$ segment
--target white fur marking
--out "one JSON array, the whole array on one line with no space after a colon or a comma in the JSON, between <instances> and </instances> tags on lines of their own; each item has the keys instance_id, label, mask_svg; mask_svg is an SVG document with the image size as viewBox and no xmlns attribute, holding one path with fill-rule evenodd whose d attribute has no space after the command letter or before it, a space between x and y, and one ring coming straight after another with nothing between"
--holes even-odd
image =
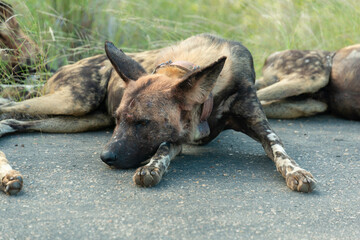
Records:
<instances>
[{"instance_id":1,"label":"white fur marking","mask_svg":"<svg viewBox=\"0 0 360 240\"><path fill-rule=\"evenodd\" d=\"M292 164L292 162L288 159L281 159L277 162L279 162L279 164L277 164L277 169L279 169L286 168L290 166L294 168L295 169L292 172L296 169L295 168L300 168Z\"/></svg>"},{"instance_id":2,"label":"white fur marking","mask_svg":"<svg viewBox=\"0 0 360 240\"><path fill-rule=\"evenodd\" d=\"M291 174L292 174L299 171L303 170L305 170L301 168L296 166L293 166L293 170L286 173L286 175Z\"/></svg>"},{"instance_id":3,"label":"white fur marking","mask_svg":"<svg viewBox=\"0 0 360 240\"><path fill-rule=\"evenodd\" d=\"M359 58L360 56L360 52L356 50L355 50L351 51L351 53L345 58L349 59L354 58Z\"/></svg>"},{"instance_id":4,"label":"white fur marking","mask_svg":"<svg viewBox=\"0 0 360 240\"><path fill-rule=\"evenodd\" d=\"M161 160L158 160L157 165L156 163L155 167L159 168L161 163L165 166L165 171L166 171L170 163L170 158L167 154L167 156L162 156Z\"/></svg>"},{"instance_id":5,"label":"white fur marking","mask_svg":"<svg viewBox=\"0 0 360 240\"><path fill-rule=\"evenodd\" d=\"M287 154L284 149L280 144L275 144L271 146L271 147L273 151L274 156L276 156L275 153L278 152L279 152L287 156Z\"/></svg>"},{"instance_id":6,"label":"white fur marking","mask_svg":"<svg viewBox=\"0 0 360 240\"><path fill-rule=\"evenodd\" d=\"M0 123L0 136L1 136L7 133L15 132L15 130L11 127L6 124L4 124Z\"/></svg>"},{"instance_id":7,"label":"white fur marking","mask_svg":"<svg viewBox=\"0 0 360 240\"><path fill-rule=\"evenodd\" d=\"M285 173L287 174L292 173L297 171L301 169L292 163L290 159L282 146L278 144L274 144L272 147L273 152L274 156L274 160L277 170L280 171L280 170L291 166L294 169L290 172ZM283 154L285 156L283 157L276 157L276 152L279 152Z\"/></svg>"},{"instance_id":8,"label":"white fur marking","mask_svg":"<svg viewBox=\"0 0 360 240\"><path fill-rule=\"evenodd\" d=\"M279 140L278 136L274 133L273 132L269 134L268 133L267 138L271 141L278 141Z\"/></svg>"},{"instance_id":9,"label":"white fur marking","mask_svg":"<svg viewBox=\"0 0 360 240\"><path fill-rule=\"evenodd\" d=\"M13 170L11 166L8 164L6 163L0 166L0 182L2 178L8 173L12 170Z\"/></svg>"},{"instance_id":10,"label":"white fur marking","mask_svg":"<svg viewBox=\"0 0 360 240\"><path fill-rule=\"evenodd\" d=\"M170 156L168 155L164 155L166 156L161 156L161 159L155 159L157 160L151 159L150 162L146 165L148 166L152 165L155 161L156 162L154 166L157 168L160 168L161 163L162 164L165 166L165 170L167 169L170 163Z\"/></svg>"},{"instance_id":11,"label":"white fur marking","mask_svg":"<svg viewBox=\"0 0 360 240\"><path fill-rule=\"evenodd\" d=\"M9 100L4 98L0 98L0 104L10 103L9 102L11 101Z\"/></svg>"}]
</instances>

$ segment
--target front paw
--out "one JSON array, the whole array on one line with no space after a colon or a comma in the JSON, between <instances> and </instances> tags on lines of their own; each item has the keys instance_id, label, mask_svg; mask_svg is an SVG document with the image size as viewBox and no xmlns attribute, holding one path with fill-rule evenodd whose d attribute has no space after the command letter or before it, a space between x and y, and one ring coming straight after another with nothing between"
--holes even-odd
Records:
<instances>
[{"instance_id":1,"label":"front paw","mask_svg":"<svg viewBox=\"0 0 360 240\"><path fill-rule=\"evenodd\" d=\"M19 172L14 170L12 170L2 178L0 183L1 185L2 190L7 194L10 195L14 195L18 193L22 188L23 184L23 178Z\"/></svg>"},{"instance_id":2,"label":"front paw","mask_svg":"<svg viewBox=\"0 0 360 240\"><path fill-rule=\"evenodd\" d=\"M293 190L301 192L310 192L314 190L316 186L316 181L310 172L307 171L303 169L298 169L300 170L295 170L286 174L286 182L288 187Z\"/></svg>"},{"instance_id":3,"label":"front paw","mask_svg":"<svg viewBox=\"0 0 360 240\"><path fill-rule=\"evenodd\" d=\"M133 180L136 185L143 187L150 187L154 186L159 183L162 177L162 176L161 172L159 168L147 166L144 166L137 169L133 177Z\"/></svg>"}]
</instances>

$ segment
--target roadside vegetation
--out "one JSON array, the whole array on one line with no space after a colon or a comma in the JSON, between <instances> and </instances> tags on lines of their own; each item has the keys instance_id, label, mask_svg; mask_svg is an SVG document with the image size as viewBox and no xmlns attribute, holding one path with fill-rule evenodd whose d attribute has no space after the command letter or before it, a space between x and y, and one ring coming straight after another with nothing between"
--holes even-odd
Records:
<instances>
[{"instance_id":1,"label":"roadside vegetation","mask_svg":"<svg viewBox=\"0 0 360 240\"><path fill-rule=\"evenodd\" d=\"M216 34L225 38L241 41L253 54L257 76L261 75L261 68L266 57L273 52L288 49L319 49L333 51L348 45L360 43L360 5L358 0L280 0L276 1L268 0L203 0L183 1L175 0L171 1L163 0L76 0L12 0L8 2L13 6L18 20L22 28L40 47L43 51L42 64L46 63L54 70L63 65L71 63L85 57L104 52L103 47L105 39L112 41L126 52L139 51L161 47L199 33L207 32Z\"/></svg>"}]
</instances>

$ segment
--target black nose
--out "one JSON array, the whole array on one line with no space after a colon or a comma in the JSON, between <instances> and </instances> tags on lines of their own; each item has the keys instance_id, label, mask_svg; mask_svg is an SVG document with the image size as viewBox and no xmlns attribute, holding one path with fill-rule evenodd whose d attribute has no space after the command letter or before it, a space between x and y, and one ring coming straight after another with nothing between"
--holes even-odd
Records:
<instances>
[{"instance_id":1,"label":"black nose","mask_svg":"<svg viewBox=\"0 0 360 240\"><path fill-rule=\"evenodd\" d=\"M100 157L103 162L111 166L116 162L116 156L114 152L110 151L103 150L100 156Z\"/></svg>"}]
</instances>

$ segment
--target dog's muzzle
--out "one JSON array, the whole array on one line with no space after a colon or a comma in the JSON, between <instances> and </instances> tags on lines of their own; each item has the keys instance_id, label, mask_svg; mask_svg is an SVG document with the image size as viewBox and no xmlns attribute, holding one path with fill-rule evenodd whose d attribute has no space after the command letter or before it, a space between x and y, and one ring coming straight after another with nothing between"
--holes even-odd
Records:
<instances>
[{"instance_id":1,"label":"dog's muzzle","mask_svg":"<svg viewBox=\"0 0 360 240\"><path fill-rule=\"evenodd\" d=\"M140 167L141 163L149 159L156 151L157 147L148 146L148 145L139 143L133 139L129 138L125 140L123 139L119 141L109 141L105 146L103 150L100 155L101 160L108 165L117 168L124 169Z\"/></svg>"},{"instance_id":2,"label":"dog's muzzle","mask_svg":"<svg viewBox=\"0 0 360 240\"><path fill-rule=\"evenodd\" d=\"M146 158L140 154L136 154L135 156L131 156L125 157L127 156L120 155L113 151L111 151L104 149L101 153L100 157L103 162L110 166L117 168L124 169L135 168L139 166Z\"/></svg>"}]
</instances>

